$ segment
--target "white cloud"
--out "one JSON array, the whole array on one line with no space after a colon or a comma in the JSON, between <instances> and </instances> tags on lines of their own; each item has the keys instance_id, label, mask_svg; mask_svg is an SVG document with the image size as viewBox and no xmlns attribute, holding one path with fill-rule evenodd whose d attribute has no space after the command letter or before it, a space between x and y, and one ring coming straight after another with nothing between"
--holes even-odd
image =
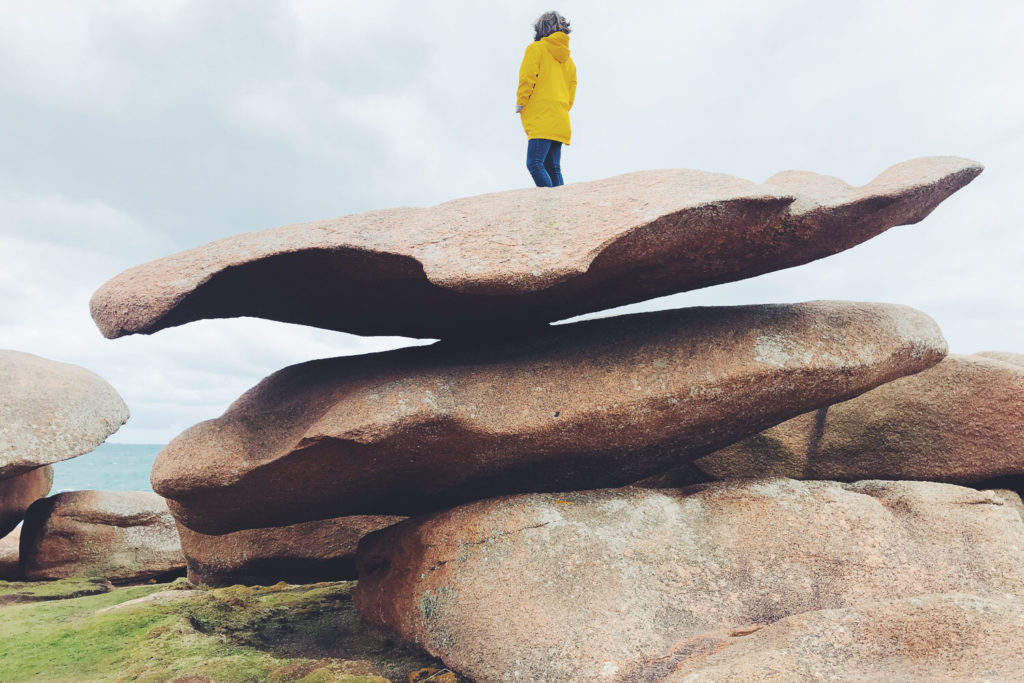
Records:
<instances>
[{"instance_id":1,"label":"white cloud","mask_svg":"<svg viewBox=\"0 0 1024 683\"><path fill-rule=\"evenodd\" d=\"M48 242L65 246L92 249L114 247L119 250L131 250L161 248L166 249L168 245L165 236L145 230L127 214L96 199L78 202L56 193L29 194L22 192L0 193L0 226L4 226L4 235L20 236L34 243ZM25 268L31 264L22 264Z\"/></svg>"}]
</instances>

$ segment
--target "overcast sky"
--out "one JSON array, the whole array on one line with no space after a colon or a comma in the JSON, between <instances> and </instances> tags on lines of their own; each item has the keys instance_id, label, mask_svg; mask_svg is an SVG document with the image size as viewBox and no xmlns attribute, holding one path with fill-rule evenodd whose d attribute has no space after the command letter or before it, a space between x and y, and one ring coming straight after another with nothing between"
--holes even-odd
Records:
<instances>
[{"instance_id":1,"label":"overcast sky","mask_svg":"<svg viewBox=\"0 0 1024 683\"><path fill-rule=\"evenodd\" d=\"M394 347L409 340L366 338L253 319L203 321L145 336L105 341L89 318L88 301L96 287L128 267L231 234L380 208L430 205L459 197L532 185L524 164L526 140L513 109L518 67L537 14L557 8L572 21L571 47L579 76L572 145L562 153L566 182L588 181L642 169L685 167L724 172L759 182L783 169L813 170L861 185L892 164L922 155L962 155L985 163L987 171L916 226L897 228L848 252L799 268L634 306L629 309L832 299L898 302L918 307L939 321L954 353L993 349L1023 352L1022 251L1024 224L1024 3L1007 0L845 0L563 2L555 7L530 1L182 1L0 0L0 345L86 366L113 382L134 415L111 441L161 444L195 422L217 416L233 399L268 373L301 360Z\"/></svg>"}]
</instances>

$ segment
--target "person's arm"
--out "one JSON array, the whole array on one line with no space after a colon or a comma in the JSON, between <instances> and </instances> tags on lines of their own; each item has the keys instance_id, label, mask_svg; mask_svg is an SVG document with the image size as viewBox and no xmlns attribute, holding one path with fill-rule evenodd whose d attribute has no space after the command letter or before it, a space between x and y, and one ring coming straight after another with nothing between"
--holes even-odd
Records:
<instances>
[{"instance_id":1,"label":"person's arm","mask_svg":"<svg viewBox=\"0 0 1024 683\"><path fill-rule=\"evenodd\" d=\"M540 67L540 42L533 42L527 48L520 69L516 105L520 109L527 104L537 83Z\"/></svg>"},{"instance_id":2,"label":"person's arm","mask_svg":"<svg viewBox=\"0 0 1024 683\"><path fill-rule=\"evenodd\" d=\"M570 58L569 63L570 68L569 71L569 108L571 109L574 103L577 85L577 79L576 68L574 63Z\"/></svg>"}]
</instances>

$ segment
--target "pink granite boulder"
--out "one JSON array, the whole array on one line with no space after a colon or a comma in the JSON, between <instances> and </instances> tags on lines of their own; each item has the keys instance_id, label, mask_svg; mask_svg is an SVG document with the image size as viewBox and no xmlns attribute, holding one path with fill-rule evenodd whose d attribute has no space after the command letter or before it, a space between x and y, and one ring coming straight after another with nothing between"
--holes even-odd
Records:
<instances>
[{"instance_id":1,"label":"pink granite boulder","mask_svg":"<svg viewBox=\"0 0 1024 683\"><path fill-rule=\"evenodd\" d=\"M915 681L946 682L1019 680L1024 669L1024 601L1021 597L985 598L959 593L873 602L846 608L803 613L766 625L754 625L707 634L679 643L672 657L654 664L635 679L663 683L748 683L754 681Z\"/></svg>"},{"instance_id":2,"label":"pink granite boulder","mask_svg":"<svg viewBox=\"0 0 1024 683\"><path fill-rule=\"evenodd\" d=\"M895 380L850 400L793 418L698 460L694 466L713 479L771 476L851 481L868 478L929 480L971 484L998 478L1024 474L1024 367L977 355L970 356L950 355L937 365L921 373Z\"/></svg>"},{"instance_id":3,"label":"pink granite boulder","mask_svg":"<svg viewBox=\"0 0 1024 683\"><path fill-rule=\"evenodd\" d=\"M212 534L350 515L411 514L505 493L618 486L693 459L802 412L846 398L937 363L946 353L945 341L931 318L904 306L842 302L813 302L801 304L689 309L617 317L553 327L530 337L486 344L450 342L371 355L320 360L293 366L275 373L238 399L222 417L198 424L177 437L158 456L150 476L155 491L167 498L177 520L192 530Z\"/></svg>"},{"instance_id":4,"label":"pink granite boulder","mask_svg":"<svg viewBox=\"0 0 1024 683\"><path fill-rule=\"evenodd\" d=\"M96 374L79 366L48 360L31 354L9 350L0 350L0 436L0 478L11 477L45 465L75 457L93 450L129 418L128 408L112 386Z\"/></svg>"},{"instance_id":5,"label":"pink granite boulder","mask_svg":"<svg viewBox=\"0 0 1024 683\"><path fill-rule=\"evenodd\" d=\"M184 573L185 563L174 522L163 499L153 493L132 491L75 491L62 493L35 502L29 509L22 527L20 546L20 569L25 580L45 580L79 576L102 577L114 583L131 583L168 575Z\"/></svg>"},{"instance_id":6,"label":"pink granite boulder","mask_svg":"<svg viewBox=\"0 0 1024 683\"><path fill-rule=\"evenodd\" d=\"M132 268L103 285L91 299L92 316L105 337L151 332L200 319L251 316L368 335L388 334L440 338L511 330L664 295L742 279L798 265L848 249L896 225L916 223L981 172L979 163L956 157L930 157L897 164L863 187L853 187L833 177L801 172L783 172L760 184L725 175L689 170L647 171L544 191L518 190L461 199L429 208L391 209L238 235Z\"/></svg>"},{"instance_id":7,"label":"pink granite boulder","mask_svg":"<svg viewBox=\"0 0 1024 683\"><path fill-rule=\"evenodd\" d=\"M941 483L865 481L854 484L774 479L716 483L680 490L639 488L521 495L483 501L407 521L368 536L360 544L356 605L367 624L416 644L475 681L653 681L685 663L685 644L724 629L743 631L805 613L856 608L867 603L961 592L996 601L1018 593L1024 585L1024 522L997 494ZM944 646L941 621L921 633L933 654ZM866 634L858 652L867 652L875 635ZM993 619L989 627L1016 622L1003 616ZM780 672L781 680L797 680L796 670ZM971 646L951 644L950 655ZM909 635L892 646L911 646ZM837 630L825 620L823 634ZM784 623L777 631L793 634ZM967 616L952 619L966 626ZM1004 650L1018 657L1019 647Z\"/></svg>"}]
</instances>

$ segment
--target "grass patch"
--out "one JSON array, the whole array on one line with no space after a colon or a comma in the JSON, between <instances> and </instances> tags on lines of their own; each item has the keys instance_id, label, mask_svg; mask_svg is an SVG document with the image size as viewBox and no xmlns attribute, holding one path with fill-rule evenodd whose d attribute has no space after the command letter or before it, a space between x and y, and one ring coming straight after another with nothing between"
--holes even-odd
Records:
<instances>
[{"instance_id":1,"label":"grass patch","mask_svg":"<svg viewBox=\"0 0 1024 683\"><path fill-rule=\"evenodd\" d=\"M10 582L0 581L0 606L11 604L52 600L59 600L105 593L111 588L103 579L91 578L72 578L56 581L20 582Z\"/></svg>"},{"instance_id":2,"label":"grass patch","mask_svg":"<svg viewBox=\"0 0 1024 683\"><path fill-rule=\"evenodd\" d=\"M419 651L368 633L350 600L354 582L323 583L305 586L233 587L206 590L171 603L144 603L100 613L99 610L170 588L191 586L182 580L172 584L125 587L79 597L47 598L46 602L23 602L0 607L0 681L173 681L179 678L218 681L287 681L363 683L406 682L413 671L443 665ZM0 594L25 592L24 584L0 584ZM71 583L61 588L50 585L50 594L70 596L75 592ZM45 592L42 584L31 587Z\"/></svg>"}]
</instances>

